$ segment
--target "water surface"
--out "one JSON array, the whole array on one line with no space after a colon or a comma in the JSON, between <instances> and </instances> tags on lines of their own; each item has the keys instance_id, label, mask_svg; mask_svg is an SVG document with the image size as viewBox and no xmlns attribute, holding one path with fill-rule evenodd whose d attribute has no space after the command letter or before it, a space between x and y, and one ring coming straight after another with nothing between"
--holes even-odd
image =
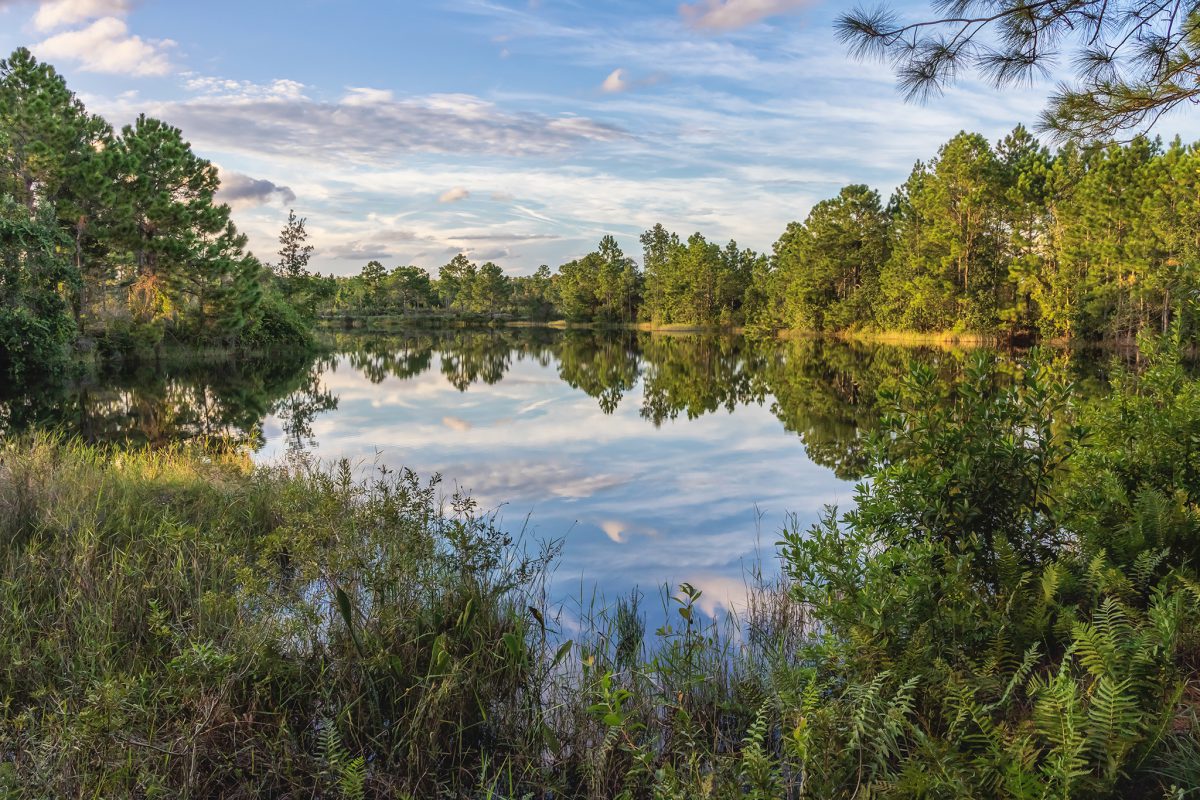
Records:
<instances>
[{"instance_id":1,"label":"water surface","mask_svg":"<svg viewBox=\"0 0 1200 800\"><path fill-rule=\"evenodd\" d=\"M744 571L762 555L769 563L782 526L813 524L826 505L847 506L864 465L865 440L879 422L877 391L923 360L952 382L965 365L965 352L814 341L754 343L740 337L520 329L454 330L392 335L357 334L332 337L329 355L235 363L223 361L147 366L33 391L11 391L0 403L0 431L55 425L90 439L152 445L218 434L242 440L262 462L301 455L328 462L345 457L364 473L383 465L443 476L447 494L462 488L512 531L524 531L528 540L564 540L555 589L564 596L597 587L610 598L631 588L689 581L706 592L701 605L710 611L743 594Z\"/></svg>"}]
</instances>

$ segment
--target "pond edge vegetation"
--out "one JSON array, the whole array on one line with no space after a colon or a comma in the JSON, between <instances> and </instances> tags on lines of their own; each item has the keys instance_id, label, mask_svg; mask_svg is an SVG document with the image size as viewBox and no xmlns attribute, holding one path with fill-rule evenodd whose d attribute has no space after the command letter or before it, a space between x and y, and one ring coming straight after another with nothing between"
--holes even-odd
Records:
<instances>
[{"instance_id":1,"label":"pond edge vegetation","mask_svg":"<svg viewBox=\"0 0 1200 800\"><path fill-rule=\"evenodd\" d=\"M1184 372L1176 338L1147 347L1144 369L1117 372L1109 397L1072 401L1053 355L1035 352L1016 373L979 352L960 381L947 387L922 366L881 397L889 410L853 511L780 536L784 582L753 585L741 631L724 630L698 612L698 591L686 584L664 595L670 621L648 637L638 596L574 610L548 606L545 585L556 547L515 540L469 500L405 471L357 481L346 464L326 471L302 462L261 468L220 447L127 452L35 437L0 444L0 632L0 786L14 796L305 796L652 797L1179 797L1200 783L1196 667L1200 660L1200 586L1197 582L1200 386Z\"/></svg>"}]
</instances>

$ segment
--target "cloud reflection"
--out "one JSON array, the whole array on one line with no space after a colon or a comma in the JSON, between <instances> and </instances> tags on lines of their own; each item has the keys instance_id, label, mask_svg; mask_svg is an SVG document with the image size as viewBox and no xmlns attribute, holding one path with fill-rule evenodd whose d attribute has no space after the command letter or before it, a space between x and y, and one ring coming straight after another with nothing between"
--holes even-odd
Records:
<instances>
[{"instance_id":1,"label":"cloud reflection","mask_svg":"<svg viewBox=\"0 0 1200 800\"><path fill-rule=\"evenodd\" d=\"M743 571L760 557L759 537L772 541L791 513L803 527L815 522L826 504L850 505L862 427L874 421L873 386L908 366L881 351L803 343L751 345L739 339L707 337L600 336L596 334L498 331L493 333L429 335L424 356L413 357L413 336L373 340L370 358L349 349L323 372L324 386L338 398L338 411L316 419L312 427L319 458L412 468L422 474L440 473L487 508L499 510L534 538L566 540L558 575L566 583L595 581L613 597L637 585L648 587L687 581L706 589L705 611L730 608L744 596ZM283 443L275 438L260 457L277 457ZM613 375L612 387L594 378ZM407 355L389 358L388 347Z\"/></svg>"}]
</instances>

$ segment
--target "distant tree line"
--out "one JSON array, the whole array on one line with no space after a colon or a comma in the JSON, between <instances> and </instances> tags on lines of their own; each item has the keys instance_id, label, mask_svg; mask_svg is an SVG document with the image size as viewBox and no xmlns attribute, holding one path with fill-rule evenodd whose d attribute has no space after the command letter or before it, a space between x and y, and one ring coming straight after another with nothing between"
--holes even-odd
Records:
<instances>
[{"instance_id":1,"label":"distant tree line","mask_svg":"<svg viewBox=\"0 0 1200 800\"><path fill-rule=\"evenodd\" d=\"M994 146L979 134L959 133L931 161L921 161L887 203L868 186L852 185L816 205L803 222L790 223L769 254L713 243L697 232L685 240L658 224L642 235L643 257L640 266L608 235L594 251L551 272L545 265L532 276L510 277L492 262L477 266L460 254L433 276L413 266L388 271L374 261L357 277L338 279L325 311L398 311L433 308L587 322L754 326L766 329L952 331L1094 340L1130 339L1145 331L1165 331L1176 317L1190 330L1200 277L1200 148L1139 137L1124 145L1068 145L1053 153L1021 126Z\"/></svg>"},{"instance_id":2,"label":"distant tree line","mask_svg":"<svg viewBox=\"0 0 1200 800\"><path fill-rule=\"evenodd\" d=\"M216 167L194 154L180 130L145 115L118 131L86 108L51 66L40 63L24 48L0 62L0 374L44 371L64 363L77 340L91 337L101 346L126 351L159 347L164 341L236 348L308 341L310 324L287 300L268 269L246 249L246 239L230 221L230 208L215 199L220 184ZM297 257L308 258L302 242Z\"/></svg>"}]
</instances>

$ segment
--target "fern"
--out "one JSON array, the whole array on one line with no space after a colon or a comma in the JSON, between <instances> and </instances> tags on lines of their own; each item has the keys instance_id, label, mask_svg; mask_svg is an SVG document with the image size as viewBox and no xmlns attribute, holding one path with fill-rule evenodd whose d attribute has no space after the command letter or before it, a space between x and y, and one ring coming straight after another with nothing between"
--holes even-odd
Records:
<instances>
[{"instance_id":1,"label":"fern","mask_svg":"<svg viewBox=\"0 0 1200 800\"><path fill-rule=\"evenodd\" d=\"M765 746L773 704L768 700L761 705L743 743L740 772L742 779L749 787L748 797L752 800L770 800L779 796L782 791L782 778L777 763L768 753Z\"/></svg>"},{"instance_id":2,"label":"fern","mask_svg":"<svg viewBox=\"0 0 1200 800\"><path fill-rule=\"evenodd\" d=\"M1108 676L1103 676L1094 683L1087 713L1088 723L1087 737L1089 749L1099 765L1103 776L1109 781L1116 778L1129 753L1140 740L1142 733L1142 712L1138 699L1131 690L1130 680L1115 681Z\"/></svg>"},{"instance_id":3,"label":"fern","mask_svg":"<svg viewBox=\"0 0 1200 800\"><path fill-rule=\"evenodd\" d=\"M1155 550L1147 550L1140 553L1135 559L1131 569L1133 579L1140 589L1144 590L1148 589L1160 567L1166 561L1170 554L1170 550L1166 548Z\"/></svg>"},{"instance_id":4,"label":"fern","mask_svg":"<svg viewBox=\"0 0 1200 800\"><path fill-rule=\"evenodd\" d=\"M339 796L345 800L361 800L365 799L366 767L365 760L362 756L352 757L344 746L336 725L332 720L326 720L322 726L320 736L320 747L325 762L326 774L337 789Z\"/></svg>"},{"instance_id":5,"label":"fern","mask_svg":"<svg viewBox=\"0 0 1200 800\"><path fill-rule=\"evenodd\" d=\"M1076 786L1088 773L1086 756L1087 746L1086 735L1079 729L1083 719L1076 684L1065 662L1056 675L1046 680L1035 677L1031 682L1035 703L1032 716L1035 728L1047 746L1041 769L1046 785L1046 795L1070 799Z\"/></svg>"}]
</instances>

